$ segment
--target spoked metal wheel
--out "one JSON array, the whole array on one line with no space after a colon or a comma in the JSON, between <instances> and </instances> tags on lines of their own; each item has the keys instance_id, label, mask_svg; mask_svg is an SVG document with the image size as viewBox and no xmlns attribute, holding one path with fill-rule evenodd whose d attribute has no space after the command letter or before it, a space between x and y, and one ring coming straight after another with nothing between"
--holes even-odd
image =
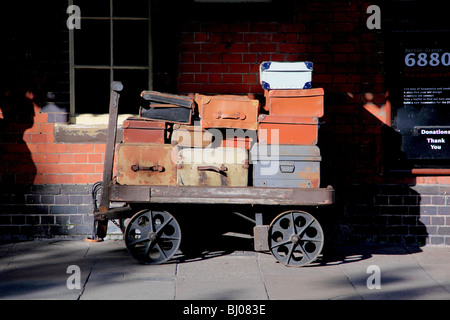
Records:
<instances>
[{"instance_id":1,"label":"spoked metal wheel","mask_svg":"<svg viewBox=\"0 0 450 320\"><path fill-rule=\"evenodd\" d=\"M159 264L167 261L175 254L179 247L181 240L181 233L179 225L175 218L169 213L164 211L142 210L134 215L129 222L125 231L125 243L132 256L140 262L147 264Z\"/></svg>"},{"instance_id":2,"label":"spoked metal wheel","mask_svg":"<svg viewBox=\"0 0 450 320\"><path fill-rule=\"evenodd\" d=\"M269 228L269 247L272 254L276 259L287 266L291 266L298 267L303 266L312 262L316 259L322 250L324 239L323 231L318 221L313 216L306 212L300 211L287 211L278 215L272 222Z\"/></svg>"}]
</instances>

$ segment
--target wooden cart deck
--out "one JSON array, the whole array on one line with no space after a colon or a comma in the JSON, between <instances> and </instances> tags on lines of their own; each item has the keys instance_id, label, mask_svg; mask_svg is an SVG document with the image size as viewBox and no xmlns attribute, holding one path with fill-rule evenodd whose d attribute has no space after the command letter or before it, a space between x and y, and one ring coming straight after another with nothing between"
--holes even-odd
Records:
<instances>
[{"instance_id":1,"label":"wooden cart deck","mask_svg":"<svg viewBox=\"0 0 450 320\"><path fill-rule=\"evenodd\" d=\"M114 185L109 188L110 201L121 201L131 203L184 203L207 204L244 204L267 205L286 205L309 206L328 205L334 203L334 189L330 187L310 189L304 188L278 188L256 187L217 187L195 186L134 186Z\"/></svg>"},{"instance_id":2,"label":"wooden cart deck","mask_svg":"<svg viewBox=\"0 0 450 320\"><path fill-rule=\"evenodd\" d=\"M109 201L114 202L124 202L128 204L138 203L143 204L223 204L293 206L321 206L333 204L334 202L335 191L332 187L322 188L278 188L256 187L213 187L191 186L164 186L158 185L154 186L120 185L112 185L109 189ZM121 208L111 208L108 210L94 213L95 219L101 221L116 219L129 216L130 207Z\"/></svg>"}]
</instances>

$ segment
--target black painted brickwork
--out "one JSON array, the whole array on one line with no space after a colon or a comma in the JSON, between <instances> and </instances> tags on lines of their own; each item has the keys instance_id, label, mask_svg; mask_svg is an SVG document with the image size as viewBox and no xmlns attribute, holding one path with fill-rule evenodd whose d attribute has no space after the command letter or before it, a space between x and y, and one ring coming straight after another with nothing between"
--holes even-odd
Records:
<instances>
[{"instance_id":1,"label":"black painted brickwork","mask_svg":"<svg viewBox=\"0 0 450 320\"><path fill-rule=\"evenodd\" d=\"M373 186L361 185L353 185L337 189L336 205L337 217L335 221L336 236L341 240L374 243L389 243L427 245L450 245L450 185L421 185L417 186L401 185L377 185Z\"/></svg>"},{"instance_id":2,"label":"black painted brickwork","mask_svg":"<svg viewBox=\"0 0 450 320\"><path fill-rule=\"evenodd\" d=\"M28 240L38 238L52 238L61 236L80 238L92 235L93 217L93 206L90 185L33 185L29 186L0 187L0 240Z\"/></svg>"}]
</instances>

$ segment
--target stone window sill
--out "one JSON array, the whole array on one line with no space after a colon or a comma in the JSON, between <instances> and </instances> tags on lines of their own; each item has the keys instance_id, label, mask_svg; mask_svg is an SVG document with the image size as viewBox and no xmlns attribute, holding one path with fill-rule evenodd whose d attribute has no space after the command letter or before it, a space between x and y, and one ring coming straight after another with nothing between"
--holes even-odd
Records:
<instances>
[{"instance_id":1,"label":"stone window sill","mask_svg":"<svg viewBox=\"0 0 450 320\"><path fill-rule=\"evenodd\" d=\"M109 114L98 115L84 114L70 117L70 123L55 123L54 128L54 142L59 143L106 143L107 139ZM126 115L119 115L118 120L118 127L116 139L117 142L121 141L123 136L122 124L125 119L134 115L128 114Z\"/></svg>"}]
</instances>

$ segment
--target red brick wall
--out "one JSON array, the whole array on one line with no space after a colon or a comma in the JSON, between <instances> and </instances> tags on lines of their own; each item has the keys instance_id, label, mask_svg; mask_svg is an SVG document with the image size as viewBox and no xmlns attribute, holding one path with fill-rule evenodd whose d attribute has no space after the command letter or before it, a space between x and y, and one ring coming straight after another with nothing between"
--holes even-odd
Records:
<instances>
[{"instance_id":1,"label":"red brick wall","mask_svg":"<svg viewBox=\"0 0 450 320\"><path fill-rule=\"evenodd\" d=\"M325 167L347 171L347 176L334 178L354 182L359 179L355 175L367 177L368 172L372 183L380 169L381 130L382 124L388 122L389 116L386 105L386 93L384 87L383 50L380 32L366 29L366 9L369 3L363 2L334 1L329 3L304 2L294 6L293 18L292 22L252 22L235 23L191 22L184 26L179 47L178 91L186 93L191 92L241 94L251 93L258 94L263 93L259 80L259 66L262 61L310 61L314 62L313 87L322 87L325 91L325 134L321 134L319 141L325 151L325 144L330 147L328 154L333 155L333 161ZM357 173L349 169L354 165L356 156L360 164ZM354 145L359 145L358 151L354 149Z\"/></svg>"},{"instance_id":2,"label":"red brick wall","mask_svg":"<svg viewBox=\"0 0 450 320\"><path fill-rule=\"evenodd\" d=\"M105 143L55 143L54 138L54 122L49 122L49 118L54 117L54 114L41 113L40 109L35 103L33 107L34 115L21 118L20 123L4 123L4 129L1 135L0 147L1 151L0 180L0 185L53 184L91 184L102 180L105 147ZM4 121L2 113L0 111L0 120Z\"/></svg>"},{"instance_id":3,"label":"red brick wall","mask_svg":"<svg viewBox=\"0 0 450 320\"><path fill-rule=\"evenodd\" d=\"M389 160L395 157L390 150L399 150L399 146L388 147L395 139L395 133L390 128L391 104L389 100L389 91L385 84L385 55L383 30L368 30L366 23L369 16L366 11L371 2L365 1L325 1L321 2L304 2L293 5L292 22L236 22L232 23L191 21L183 25L180 39L177 83L179 93L197 92L215 94L244 94L251 93L261 96L263 91L259 82L259 66L262 61L312 61L314 65L312 87L322 87L325 91L325 115L322 119L319 141L323 156L322 180L333 185L343 183L450 183L450 177L417 177L394 174L387 174Z\"/></svg>"},{"instance_id":4,"label":"red brick wall","mask_svg":"<svg viewBox=\"0 0 450 320\"><path fill-rule=\"evenodd\" d=\"M228 93L263 93L259 81L259 64L264 60L283 61L314 61L313 85L317 87L325 87L328 92L350 93L370 91L381 95L375 102L384 102L382 58L381 34L366 28L366 20L368 16L365 12L369 3L363 2L334 1L329 4L312 2L295 5L292 22L238 22L234 23L190 22L183 26L179 48L178 91L183 92ZM370 88L361 86L366 83L371 83Z\"/></svg>"}]
</instances>

